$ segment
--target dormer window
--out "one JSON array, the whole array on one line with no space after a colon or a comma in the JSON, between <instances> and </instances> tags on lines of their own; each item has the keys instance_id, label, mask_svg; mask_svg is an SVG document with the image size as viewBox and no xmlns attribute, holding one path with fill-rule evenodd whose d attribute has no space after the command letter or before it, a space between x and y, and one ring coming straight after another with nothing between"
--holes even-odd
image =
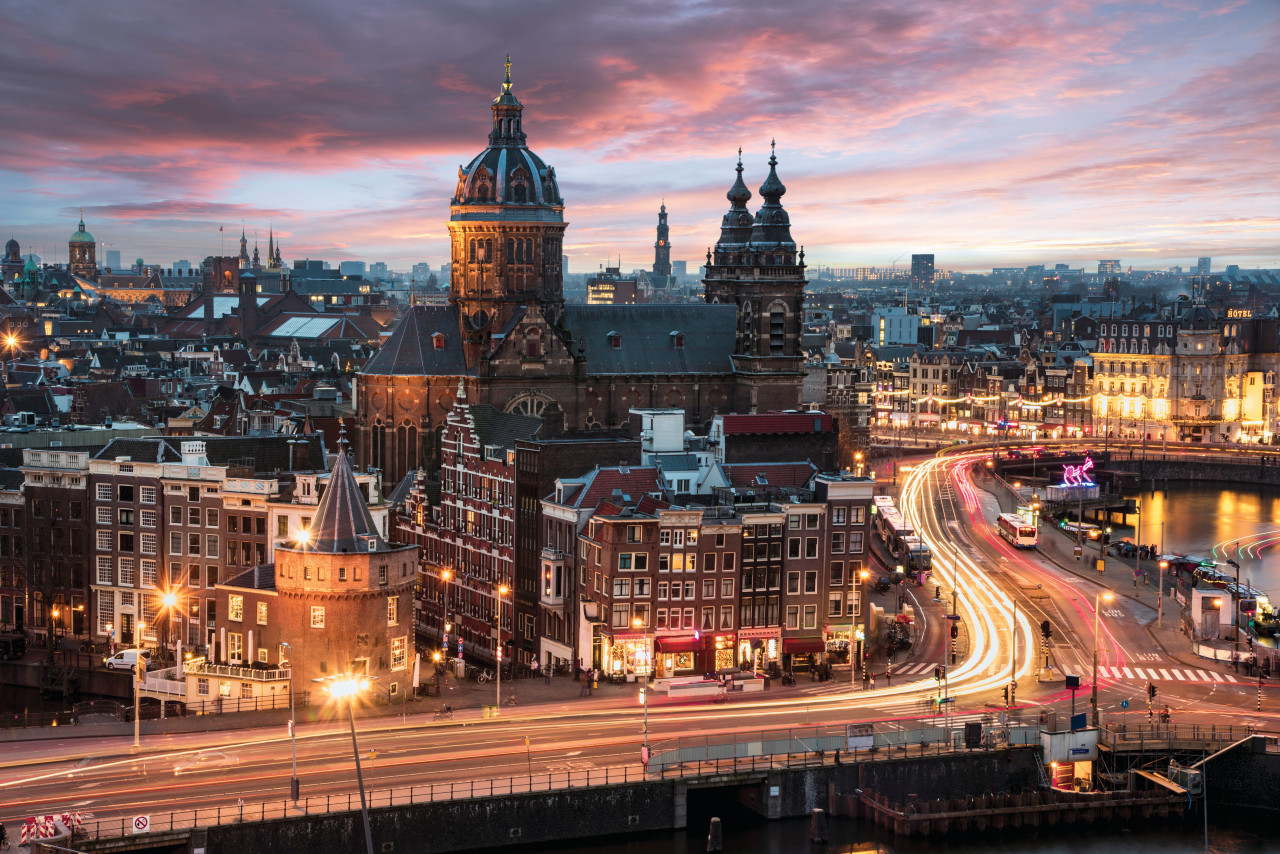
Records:
<instances>
[{"instance_id":1,"label":"dormer window","mask_svg":"<svg viewBox=\"0 0 1280 854\"><path fill-rule=\"evenodd\" d=\"M622 339L621 334L615 331L608 332L608 339L611 349L621 349Z\"/></svg>"},{"instance_id":2,"label":"dormer window","mask_svg":"<svg viewBox=\"0 0 1280 854\"><path fill-rule=\"evenodd\" d=\"M673 331L670 334L671 339L674 349L684 349L685 336L681 332Z\"/></svg>"},{"instance_id":3,"label":"dormer window","mask_svg":"<svg viewBox=\"0 0 1280 854\"><path fill-rule=\"evenodd\" d=\"M432 335L433 348L436 350L445 350L445 334L437 332Z\"/></svg>"}]
</instances>

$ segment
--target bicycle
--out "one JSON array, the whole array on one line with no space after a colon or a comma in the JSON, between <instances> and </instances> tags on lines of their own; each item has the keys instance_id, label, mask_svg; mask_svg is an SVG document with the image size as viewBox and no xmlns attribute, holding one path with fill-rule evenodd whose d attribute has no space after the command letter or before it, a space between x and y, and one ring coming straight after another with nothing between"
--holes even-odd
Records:
<instances>
[{"instance_id":1,"label":"bicycle","mask_svg":"<svg viewBox=\"0 0 1280 854\"><path fill-rule=\"evenodd\" d=\"M727 702L729 698L727 690L721 687L721 690L711 697L713 703L723 703Z\"/></svg>"},{"instance_id":2,"label":"bicycle","mask_svg":"<svg viewBox=\"0 0 1280 854\"><path fill-rule=\"evenodd\" d=\"M503 701L503 704L509 706L515 706L519 704L518 697L512 693L508 698Z\"/></svg>"},{"instance_id":3,"label":"bicycle","mask_svg":"<svg viewBox=\"0 0 1280 854\"><path fill-rule=\"evenodd\" d=\"M453 708L449 705L443 705L436 710L434 714L434 719L436 720L453 719Z\"/></svg>"},{"instance_id":4,"label":"bicycle","mask_svg":"<svg viewBox=\"0 0 1280 854\"><path fill-rule=\"evenodd\" d=\"M490 670L486 669L485 670L478 672L475 677L475 681L480 684L484 684L495 679L494 673Z\"/></svg>"}]
</instances>

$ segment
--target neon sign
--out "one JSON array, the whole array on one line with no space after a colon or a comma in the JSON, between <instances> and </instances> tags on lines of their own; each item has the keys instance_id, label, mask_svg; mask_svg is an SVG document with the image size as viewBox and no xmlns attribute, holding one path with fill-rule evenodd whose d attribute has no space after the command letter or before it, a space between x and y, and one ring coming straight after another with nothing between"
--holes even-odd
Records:
<instances>
[{"instance_id":1,"label":"neon sign","mask_svg":"<svg viewBox=\"0 0 1280 854\"><path fill-rule=\"evenodd\" d=\"M1064 465L1063 472L1063 481L1059 486L1068 487L1086 487L1097 486L1089 474L1095 465L1091 457L1086 457L1082 465Z\"/></svg>"}]
</instances>

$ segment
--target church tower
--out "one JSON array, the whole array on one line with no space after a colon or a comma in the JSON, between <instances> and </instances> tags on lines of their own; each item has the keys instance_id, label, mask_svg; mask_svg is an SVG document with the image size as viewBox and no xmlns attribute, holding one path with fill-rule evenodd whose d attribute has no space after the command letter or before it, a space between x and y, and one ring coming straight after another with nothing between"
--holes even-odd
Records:
<instances>
[{"instance_id":1,"label":"church tower","mask_svg":"<svg viewBox=\"0 0 1280 854\"><path fill-rule=\"evenodd\" d=\"M736 169L738 176L726 196L732 205L723 218L720 240L708 254L704 282L706 302L735 304L738 309L734 367L743 381L738 384L737 412L755 412L798 407L800 384L794 379L802 374L804 356L801 346L805 276L804 254L791 237L788 216L780 200L787 190L776 174L777 159L771 143L770 173L759 189L763 202L753 220L746 206L752 195L742 180L741 151Z\"/></svg>"},{"instance_id":2,"label":"church tower","mask_svg":"<svg viewBox=\"0 0 1280 854\"><path fill-rule=\"evenodd\" d=\"M68 244L69 269L72 274L87 279L96 279L98 272L96 260L96 243L92 235L85 230L85 225L82 214L77 231L70 238Z\"/></svg>"},{"instance_id":3,"label":"church tower","mask_svg":"<svg viewBox=\"0 0 1280 854\"><path fill-rule=\"evenodd\" d=\"M450 209L451 261L450 302L458 307L468 364L489 351L493 333L500 333L522 305L537 304L549 322L558 324L563 308L562 254L564 202L559 193L554 170L528 149L522 125L523 106L513 93L508 54L501 94L492 102L492 127L487 148L460 170Z\"/></svg>"},{"instance_id":4,"label":"church tower","mask_svg":"<svg viewBox=\"0 0 1280 854\"><path fill-rule=\"evenodd\" d=\"M242 234L240 240L239 265L240 269L248 269L251 263L247 248L247 239L244 230L242 226Z\"/></svg>"},{"instance_id":5,"label":"church tower","mask_svg":"<svg viewBox=\"0 0 1280 854\"><path fill-rule=\"evenodd\" d=\"M671 271L669 233L665 203L663 203L660 208L655 242L654 246L655 254L653 269L654 276L662 278L665 285L670 282Z\"/></svg>"}]
</instances>

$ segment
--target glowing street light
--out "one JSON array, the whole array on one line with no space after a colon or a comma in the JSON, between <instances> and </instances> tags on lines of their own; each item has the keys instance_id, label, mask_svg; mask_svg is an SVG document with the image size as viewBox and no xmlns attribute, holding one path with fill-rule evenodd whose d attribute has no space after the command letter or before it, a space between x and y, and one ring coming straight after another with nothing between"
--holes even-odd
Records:
<instances>
[{"instance_id":1,"label":"glowing street light","mask_svg":"<svg viewBox=\"0 0 1280 854\"><path fill-rule=\"evenodd\" d=\"M367 854L374 854L371 831L357 739L354 723L353 704L358 696L362 695L371 686L371 679L367 676L351 674L344 674L340 676L313 679L313 681L324 684L331 697L338 702L346 701L361 803L361 808ZM292 672L292 659L290 665Z\"/></svg>"},{"instance_id":2,"label":"glowing street light","mask_svg":"<svg viewBox=\"0 0 1280 854\"><path fill-rule=\"evenodd\" d=\"M496 666L496 687L495 708L500 708L501 702L502 648L502 632L501 621L502 599L509 592L509 588L505 585L500 585L497 590L497 595L495 605L495 616L497 641L495 658Z\"/></svg>"}]
</instances>

